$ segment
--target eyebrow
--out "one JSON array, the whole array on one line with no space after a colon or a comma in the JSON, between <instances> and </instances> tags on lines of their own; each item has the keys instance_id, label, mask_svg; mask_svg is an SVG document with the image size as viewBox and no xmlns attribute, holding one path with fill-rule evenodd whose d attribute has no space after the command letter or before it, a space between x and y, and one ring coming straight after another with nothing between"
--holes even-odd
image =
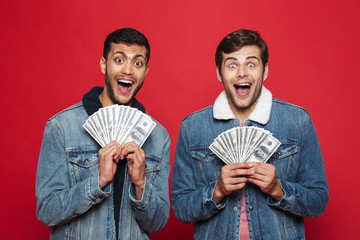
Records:
<instances>
[{"instance_id":1,"label":"eyebrow","mask_svg":"<svg viewBox=\"0 0 360 240\"><path fill-rule=\"evenodd\" d=\"M260 61L258 57L254 56L249 56L245 58L247 59L246 60L252 59L256 59L256 60ZM238 59L234 57L228 57L223 61L225 62L229 60L233 60L238 61Z\"/></svg>"},{"instance_id":2,"label":"eyebrow","mask_svg":"<svg viewBox=\"0 0 360 240\"><path fill-rule=\"evenodd\" d=\"M122 55L127 59L127 54L125 52L119 51L115 51L113 55L117 54L121 54ZM140 58L138 57L144 58L145 62L146 60L146 59L142 54L138 54L134 56L133 59Z\"/></svg>"}]
</instances>

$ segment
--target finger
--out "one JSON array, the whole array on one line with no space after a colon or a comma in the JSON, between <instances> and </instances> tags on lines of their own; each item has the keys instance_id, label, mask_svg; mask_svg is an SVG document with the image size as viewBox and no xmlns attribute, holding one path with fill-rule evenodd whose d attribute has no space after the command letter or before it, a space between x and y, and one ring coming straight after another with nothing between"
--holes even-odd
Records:
<instances>
[{"instance_id":1,"label":"finger","mask_svg":"<svg viewBox=\"0 0 360 240\"><path fill-rule=\"evenodd\" d=\"M134 145L128 145L124 146L121 152L121 156L122 158L129 155L130 153L134 153L136 155L140 157L145 158L145 154L143 150L137 145L136 144Z\"/></svg>"},{"instance_id":2,"label":"finger","mask_svg":"<svg viewBox=\"0 0 360 240\"><path fill-rule=\"evenodd\" d=\"M251 178L249 178L248 181L256 185L261 188L264 188L265 187L265 183L262 181L257 179Z\"/></svg>"},{"instance_id":3,"label":"finger","mask_svg":"<svg viewBox=\"0 0 360 240\"><path fill-rule=\"evenodd\" d=\"M121 146L118 144L112 144L102 148L99 152L99 159L113 160L118 161L118 160L120 156L121 150Z\"/></svg>"},{"instance_id":4,"label":"finger","mask_svg":"<svg viewBox=\"0 0 360 240\"><path fill-rule=\"evenodd\" d=\"M243 189L241 188L245 187L245 183L238 183L240 184L226 185L224 186L226 194L230 194L232 192L236 190Z\"/></svg>"},{"instance_id":5,"label":"finger","mask_svg":"<svg viewBox=\"0 0 360 240\"><path fill-rule=\"evenodd\" d=\"M228 172L227 172L226 176L231 177L246 176L253 175L255 172L253 168L249 168L251 169L235 169Z\"/></svg>"},{"instance_id":6,"label":"finger","mask_svg":"<svg viewBox=\"0 0 360 240\"><path fill-rule=\"evenodd\" d=\"M245 183L249 180L245 177L237 177L235 178L229 178L225 180L223 180L224 184L227 185L234 185L242 183Z\"/></svg>"},{"instance_id":7,"label":"finger","mask_svg":"<svg viewBox=\"0 0 360 240\"><path fill-rule=\"evenodd\" d=\"M255 165L252 163L233 163L235 164L225 165L224 167L231 170L236 169L246 169L251 168Z\"/></svg>"},{"instance_id":8,"label":"finger","mask_svg":"<svg viewBox=\"0 0 360 240\"><path fill-rule=\"evenodd\" d=\"M134 145L133 142L129 142L131 143L126 143L123 147L121 153L121 159L122 159L126 156L127 156L129 152L134 152L136 148L137 145Z\"/></svg>"}]
</instances>

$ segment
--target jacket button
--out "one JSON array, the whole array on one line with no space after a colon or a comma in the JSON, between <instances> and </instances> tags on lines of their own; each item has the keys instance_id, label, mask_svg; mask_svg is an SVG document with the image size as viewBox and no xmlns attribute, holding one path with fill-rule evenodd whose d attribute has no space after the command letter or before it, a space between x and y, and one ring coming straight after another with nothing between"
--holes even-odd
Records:
<instances>
[{"instance_id":1,"label":"jacket button","mask_svg":"<svg viewBox=\"0 0 360 240\"><path fill-rule=\"evenodd\" d=\"M278 155L276 156L281 156L282 153L279 149L276 154Z\"/></svg>"},{"instance_id":2,"label":"jacket button","mask_svg":"<svg viewBox=\"0 0 360 240\"><path fill-rule=\"evenodd\" d=\"M85 163L89 163L89 159L86 158L84 161Z\"/></svg>"},{"instance_id":3,"label":"jacket button","mask_svg":"<svg viewBox=\"0 0 360 240\"><path fill-rule=\"evenodd\" d=\"M247 126L252 126L252 123L250 122L248 122Z\"/></svg>"},{"instance_id":4,"label":"jacket button","mask_svg":"<svg viewBox=\"0 0 360 240\"><path fill-rule=\"evenodd\" d=\"M232 208L236 211L238 208L236 207Z\"/></svg>"},{"instance_id":5,"label":"jacket button","mask_svg":"<svg viewBox=\"0 0 360 240\"><path fill-rule=\"evenodd\" d=\"M253 206L249 206L249 210L252 211L253 210Z\"/></svg>"},{"instance_id":6,"label":"jacket button","mask_svg":"<svg viewBox=\"0 0 360 240\"><path fill-rule=\"evenodd\" d=\"M235 120L233 123L234 126L238 124L237 123Z\"/></svg>"}]
</instances>

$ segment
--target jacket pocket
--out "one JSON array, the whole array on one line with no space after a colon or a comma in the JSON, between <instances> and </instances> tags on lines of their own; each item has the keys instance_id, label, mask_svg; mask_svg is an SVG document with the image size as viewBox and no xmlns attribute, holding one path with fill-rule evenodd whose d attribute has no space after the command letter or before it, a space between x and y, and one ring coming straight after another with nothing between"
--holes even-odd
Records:
<instances>
[{"instance_id":1,"label":"jacket pocket","mask_svg":"<svg viewBox=\"0 0 360 240\"><path fill-rule=\"evenodd\" d=\"M155 179L156 174L160 169L161 158L153 155L146 155L145 161L145 174L147 179L151 182L152 184Z\"/></svg>"},{"instance_id":2,"label":"jacket pocket","mask_svg":"<svg viewBox=\"0 0 360 240\"><path fill-rule=\"evenodd\" d=\"M290 180L295 178L297 168L299 163L295 161L298 158L296 158L298 151L298 145L294 144L281 143L279 147L272 156L269 162L269 163L273 164L276 168L276 173L277 177Z\"/></svg>"},{"instance_id":3,"label":"jacket pocket","mask_svg":"<svg viewBox=\"0 0 360 240\"><path fill-rule=\"evenodd\" d=\"M98 175L98 167L99 157L98 150L80 150L76 149L78 150L73 150L68 153L69 162L69 166L71 178L73 183L76 183L88 178L91 176Z\"/></svg>"},{"instance_id":4,"label":"jacket pocket","mask_svg":"<svg viewBox=\"0 0 360 240\"><path fill-rule=\"evenodd\" d=\"M194 159L194 163L197 171L200 177L205 183L206 184L208 184L218 179L220 175L222 166L224 165L222 162L208 147L204 146L205 147L193 147L190 149L192 158Z\"/></svg>"}]
</instances>

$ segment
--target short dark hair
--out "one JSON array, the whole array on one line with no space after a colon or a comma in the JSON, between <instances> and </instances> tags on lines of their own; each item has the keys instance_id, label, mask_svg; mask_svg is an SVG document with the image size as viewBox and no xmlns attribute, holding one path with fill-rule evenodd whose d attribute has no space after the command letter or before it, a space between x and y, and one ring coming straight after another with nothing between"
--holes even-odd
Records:
<instances>
[{"instance_id":1,"label":"short dark hair","mask_svg":"<svg viewBox=\"0 0 360 240\"><path fill-rule=\"evenodd\" d=\"M146 59L148 63L150 56L150 46L147 39L144 34L143 34L137 30L132 28L121 28L109 34L106 38L104 43L103 56L107 61L108 54L111 48L111 43L116 43L114 44L122 43L129 46L134 45L145 46L146 50Z\"/></svg>"},{"instance_id":2,"label":"short dark hair","mask_svg":"<svg viewBox=\"0 0 360 240\"><path fill-rule=\"evenodd\" d=\"M238 50L245 46L253 45L259 47L260 51L260 54L264 69L269 57L268 48L264 40L260 36L260 35L257 31L242 29L238 30L233 32L224 37L218 46L215 55L215 59L216 65L219 69L220 75L221 73L222 56L222 52L223 53L227 54Z\"/></svg>"}]
</instances>

